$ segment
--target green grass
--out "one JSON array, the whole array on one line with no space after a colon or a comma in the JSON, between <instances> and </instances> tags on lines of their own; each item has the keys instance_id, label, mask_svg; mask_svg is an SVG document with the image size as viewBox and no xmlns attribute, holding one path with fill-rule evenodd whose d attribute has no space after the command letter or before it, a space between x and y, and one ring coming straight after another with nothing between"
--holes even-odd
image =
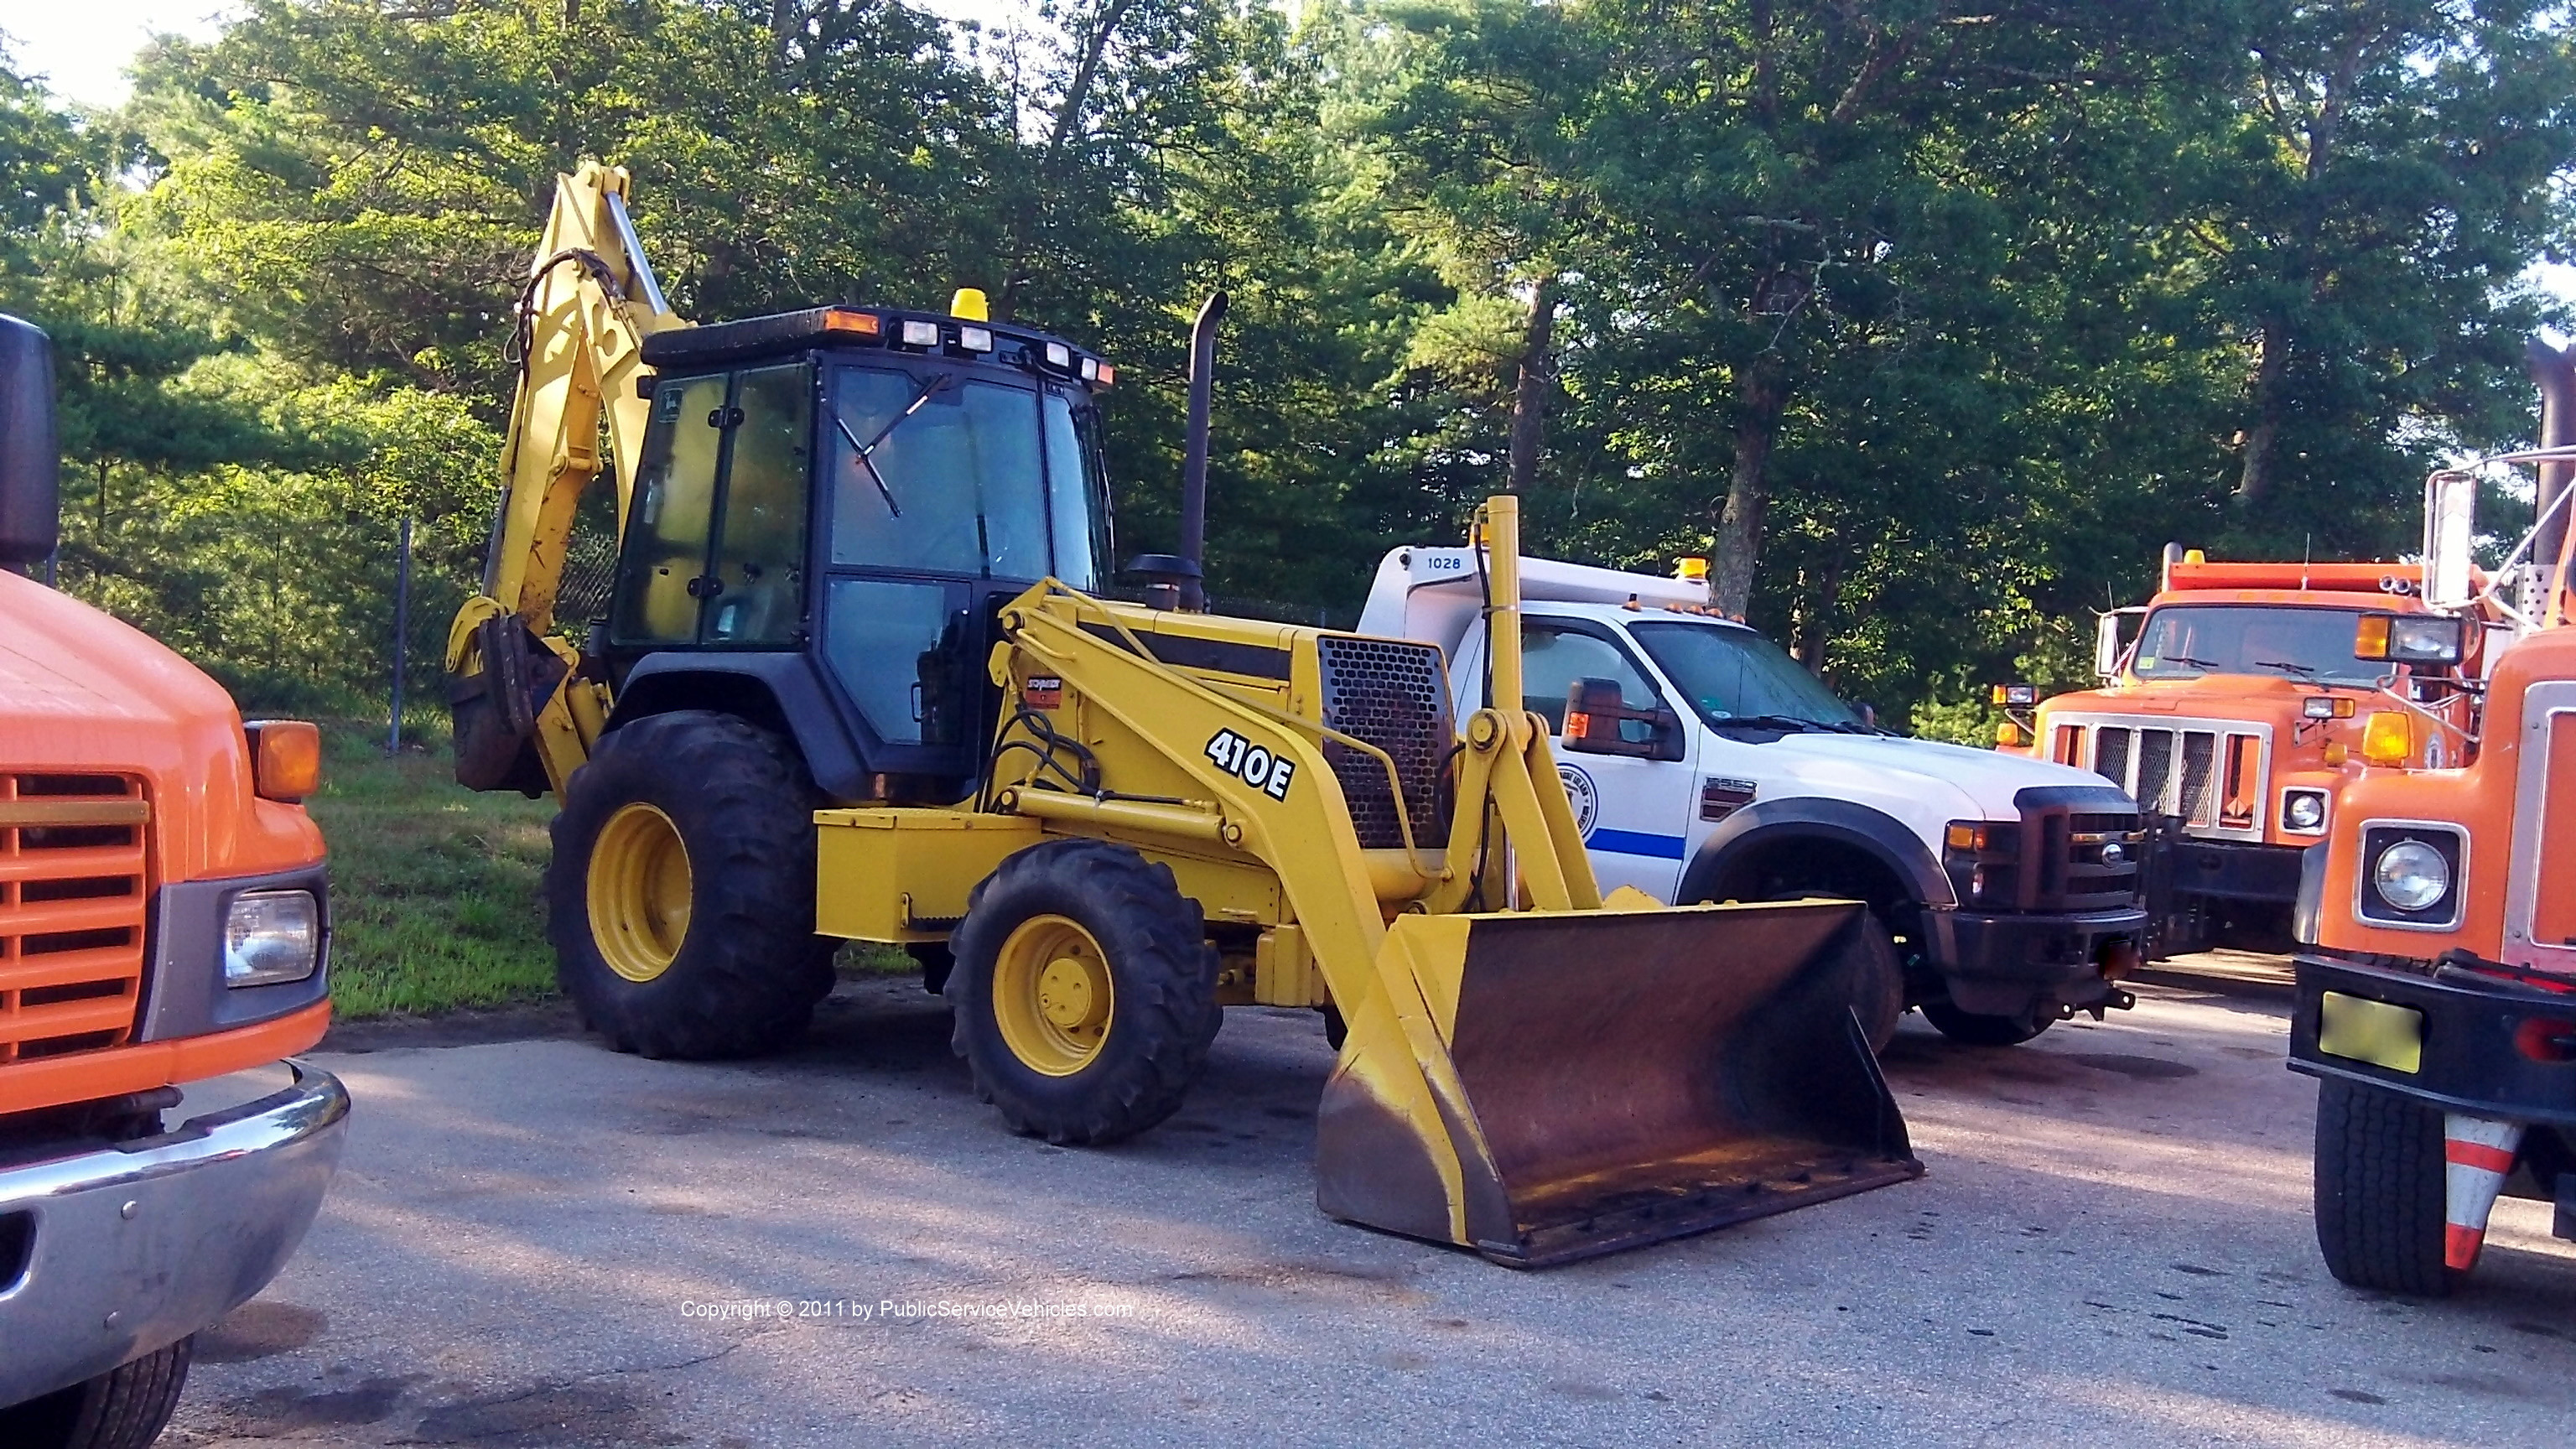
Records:
<instances>
[{"instance_id":1,"label":"green grass","mask_svg":"<svg viewBox=\"0 0 2576 1449\"><path fill-rule=\"evenodd\" d=\"M550 849L545 824L554 812L553 800L468 792L454 783L445 742L390 758L382 753L383 725L327 725L324 785L308 806L325 833L331 860L334 933L332 997L338 1015L355 1018L527 1001L555 995L552 955L544 940L540 880Z\"/></svg>"},{"instance_id":2,"label":"green grass","mask_svg":"<svg viewBox=\"0 0 2576 1449\"><path fill-rule=\"evenodd\" d=\"M326 724L323 791L307 804L325 833L331 861L334 933L332 997L336 1014L348 1019L506 1005L556 996L552 951L545 940L540 878L551 852L546 824L555 812L552 797L528 800L513 793L475 793L454 784L447 741L432 733L427 747L388 758L382 751L383 725ZM920 967L895 947L851 943L841 951L840 968L846 974L912 974Z\"/></svg>"}]
</instances>

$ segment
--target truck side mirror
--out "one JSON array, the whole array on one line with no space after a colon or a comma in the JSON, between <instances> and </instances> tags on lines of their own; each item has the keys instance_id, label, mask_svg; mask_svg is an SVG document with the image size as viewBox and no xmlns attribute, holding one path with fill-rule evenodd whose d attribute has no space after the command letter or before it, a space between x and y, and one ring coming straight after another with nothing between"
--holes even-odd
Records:
<instances>
[{"instance_id":1,"label":"truck side mirror","mask_svg":"<svg viewBox=\"0 0 2576 1449\"><path fill-rule=\"evenodd\" d=\"M0 566L38 564L52 554L59 536L59 458L56 441L50 343L44 331L19 319L0 314Z\"/></svg>"},{"instance_id":2,"label":"truck side mirror","mask_svg":"<svg viewBox=\"0 0 2576 1449\"><path fill-rule=\"evenodd\" d=\"M2113 612L2098 616L2095 657L2095 671L2099 677L2112 678L2118 676L2123 647L2120 625L2120 614Z\"/></svg>"},{"instance_id":3,"label":"truck side mirror","mask_svg":"<svg viewBox=\"0 0 2576 1449\"><path fill-rule=\"evenodd\" d=\"M1685 758L1680 718L1671 708L1634 709L1625 705L1620 685L1610 679L1580 678L1569 688L1563 735L1567 751L1668 761Z\"/></svg>"}]
</instances>

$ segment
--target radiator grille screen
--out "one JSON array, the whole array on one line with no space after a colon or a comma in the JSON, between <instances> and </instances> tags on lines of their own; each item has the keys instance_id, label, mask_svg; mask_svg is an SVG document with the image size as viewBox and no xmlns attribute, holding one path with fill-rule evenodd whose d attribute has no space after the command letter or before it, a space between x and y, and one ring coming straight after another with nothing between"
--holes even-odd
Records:
<instances>
[{"instance_id":1,"label":"radiator grille screen","mask_svg":"<svg viewBox=\"0 0 2576 1449\"><path fill-rule=\"evenodd\" d=\"M1400 848L1404 842L1400 821L1409 822L1416 845L1434 849L1446 842L1438 786L1454 736L1441 654L1432 646L1327 633L1318 638L1324 724L1385 752L1393 761L1403 790L1400 805L1377 759L1329 739L1323 753L1343 790L1362 849Z\"/></svg>"}]
</instances>

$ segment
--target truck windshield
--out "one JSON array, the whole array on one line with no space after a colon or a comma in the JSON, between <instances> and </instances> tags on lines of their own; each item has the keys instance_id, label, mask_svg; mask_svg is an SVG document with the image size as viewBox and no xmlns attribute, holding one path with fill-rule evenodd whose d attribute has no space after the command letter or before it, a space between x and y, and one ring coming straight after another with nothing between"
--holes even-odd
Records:
<instances>
[{"instance_id":1,"label":"truck windshield","mask_svg":"<svg viewBox=\"0 0 2576 1449\"><path fill-rule=\"evenodd\" d=\"M2287 677L2314 683L2368 686L2381 676L2377 665L2352 658L2358 610L2264 605L2191 605L2157 608L2144 623L2131 668L2140 679L2176 679L2229 674Z\"/></svg>"},{"instance_id":2,"label":"truck windshield","mask_svg":"<svg viewBox=\"0 0 2576 1449\"><path fill-rule=\"evenodd\" d=\"M1634 624L1628 630L1658 667L1687 697L1711 728L1726 728L1729 722L1759 722L1776 727L1866 730L1857 716L1807 670L1761 634L1744 627L1674 621Z\"/></svg>"},{"instance_id":3,"label":"truck windshield","mask_svg":"<svg viewBox=\"0 0 2576 1449\"><path fill-rule=\"evenodd\" d=\"M1051 574L1083 590L1098 586L1098 561L1105 553L1105 503L1097 466L1066 397L926 366L919 370L854 366L835 367L830 384L831 417L824 431L834 496L832 562L1032 581Z\"/></svg>"}]
</instances>

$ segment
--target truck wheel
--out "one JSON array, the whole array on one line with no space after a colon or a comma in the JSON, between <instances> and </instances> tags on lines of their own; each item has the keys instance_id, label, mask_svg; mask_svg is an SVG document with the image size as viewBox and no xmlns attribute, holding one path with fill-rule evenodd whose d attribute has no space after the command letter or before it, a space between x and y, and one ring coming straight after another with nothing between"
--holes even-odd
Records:
<instances>
[{"instance_id":1,"label":"truck wheel","mask_svg":"<svg viewBox=\"0 0 2576 1449\"><path fill-rule=\"evenodd\" d=\"M1946 1037L1961 1044L1985 1047L2008 1047L2028 1042L2043 1033L2054 1021L2033 1010L2020 1016L1963 1012L1945 1000L1922 1003L1921 1009L1927 1019Z\"/></svg>"},{"instance_id":2,"label":"truck wheel","mask_svg":"<svg viewBox=\"0 0 2576 1449\"><path fill-rule=\"evenodd\" d=\"M1870 910L1861 933L1859 949L1847 952L1832 968L1843 976L1837 993L1850 1004L1862 1026L1873 1056L1883 1052L1894 1036L1905 1009L1904 971L1894 948L1891 929L1875 910ZM1822 888L1801 888L1774 893L1766 899L1781 901L1816 899L1848 900L1853 897Z\"/></svg>"},{"instance_id":3,"label":"truck wheel","mask_svg":"<svg viewBox=\"0 0 2576 1449\"><path fill-rule=\"evenodd\" d=\"M1103 1145L1139 1133L1173 1114L1200 1073L1223 1016L1215 997L1216 953L1206 944L1200 910L1181 896L1168 865L1150 864L1132 848L1071 838L1038 845L1010 857L979 887L953 940L956 964L945 989L954 1007L954 1050L970 1064L979 1097L994 1104L1014 1130L1060 1144Z\"/></svg>"},{"instance_id":4,"label":"truck wheel","mask_svg":"<svg viewBox=\"0 0 2576 1449\"><path fill-rule=\"evenodd\" d=\"M160 1435L180 1398L191 1356L192 1338L182 1340L71 1387L13 1407L0 1408L0 1442L23 1449L144 1449Z\"/></svg>"},{"instance_id":5,"label":"truck wheel","mask_svg":"<svg viewBox=\"0 0 2576 1449\"><path fill-rule=\"evenodd\" d=\"M2355 1287L2426 1297L2445 1296L2463 1275L2448 1270L2445 1260L2445 1149L2442 1114L2399 1095L2332 1079L2319 1082L2314 1161L2314 1217L2320 1250L2333 1277Z\"/></svg>"},{"instance_id":6,"label":"truck wheel","mask_svg":"<svg viewBox=\"0 0 2576 1449\"><path fill-rule=\"evenodd\" d=\"M554 853L546 875L548 925L560 982L588 1026L616 1049L654 1057L702 1059L749 1055L778 1048L800 1035L833 982L833 941L813 935L816 845L812 814L819 798L794 750L773 734L732 716L689 711L652 716L612 732L568 782L564 807L551 824Z\"/></svg>"}]
</instances>

